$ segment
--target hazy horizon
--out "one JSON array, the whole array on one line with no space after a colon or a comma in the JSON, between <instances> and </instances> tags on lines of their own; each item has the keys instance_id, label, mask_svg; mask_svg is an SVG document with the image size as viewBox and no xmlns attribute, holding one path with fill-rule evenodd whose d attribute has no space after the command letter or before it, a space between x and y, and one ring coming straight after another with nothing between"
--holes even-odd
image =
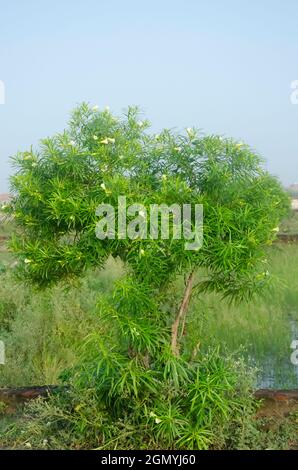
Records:
<instances>
[{"instance_id":1,"label":"hazy horizon","mask_svg":"<svg viewBox=\"0 0 298 470\"><path fill-rule=\"evenodd\" d=\"M130 0L126 2L89 0L73 2L67 0L60 2L15 1L9 4L0 0L1 10L0 53L0 79L5 85L5 104L0 104L1 137L0 142L0 193L8 191L8 177L13 171L9 163L9 157L18 151L37 146L39 139L63 130L66 126L70 111L80 102L87 101L100 107L109 106L117 115L129 105L139 105L152 124L154 132L164 127L181 129L193 126L201 128L205 133L216 133L232 137L246 142L267 160L266 167L286 185L298 182L297 155L298 106L291 103L291 83L298 79L298 69L295 61L298 51L298 2L291 0L252 1L246 4L233 0L187 1L183 2L173 1L142 3Z\"/></svg>"}]
</instances>

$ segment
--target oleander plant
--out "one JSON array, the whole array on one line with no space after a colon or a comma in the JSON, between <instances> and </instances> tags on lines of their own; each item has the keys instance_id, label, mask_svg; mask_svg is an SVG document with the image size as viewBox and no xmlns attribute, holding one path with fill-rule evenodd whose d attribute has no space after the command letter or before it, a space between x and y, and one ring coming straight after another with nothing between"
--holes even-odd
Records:
<instances>
[{"instance_id":1,"label":"oleander plant","mask_svg":"<svg viewBox=\"0 0 298 470\"><path fill-rule=\"evenodd\" d=\"M72 283L81 278L87 270L103 268L111 257L123 264L123 276L114 283L112 295L98 295L97 311L102 327L88 336L82 345L81 360L75 367L64 372L60 379L68 386L48 401L32 405L33 412L40 417L38 426L44 430L46 420L49 424L46 433L61 432L80 448L133 448L206 449L224 445L221 430L231 426L237 432L246 415L254 412L247 367L216 349L203 354L200 345L204 338L198 336L196 346L191 351L187 346L187 320L192 297L205 292L216 292L233 302L243 302L260 293L270 281L266 252L276 237L280 221L289 209L289 199L278 181L263 169L262 159L246 144L216 135L207 136L192 128L181 134L165 129L157 135L150 132L149 121L140 119L139 110L132 107L119 119L107 109L100 110L85 103L73 111L68 128L61 134L42 140L38 149L19 153L13 159L15 173L11 180L13 198L7 209L15 219L16 229L10 246L19 261L15 270L21 279L42 289L49 288L57 283ZM185 249L185 238L174 238L172 225L168 237L144 237L140 228L144 210L128 215L128 222L134 223L135 237L119 236L118 225L120 214L118 201L125 196L127 205L141 204L149 214L151 205L188 205L195 210L196 204L203 208L203 239L198 249ZM115 207L113 236L100 238L95 234L98 223L98 206ZM194 234L197 230L192 216L189 222ZM157 221L161 230L162 220L160 216Z\"/></svg>"}]
</instances>

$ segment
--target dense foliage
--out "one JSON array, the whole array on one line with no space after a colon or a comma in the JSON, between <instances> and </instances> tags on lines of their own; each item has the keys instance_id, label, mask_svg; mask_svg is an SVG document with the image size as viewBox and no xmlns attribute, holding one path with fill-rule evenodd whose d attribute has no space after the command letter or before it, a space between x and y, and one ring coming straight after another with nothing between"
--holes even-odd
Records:
<instances>
[{"instance_id":1,"label":"dense foliage","mask_svg":"<svg viewBox=\"0 0 298 470\"><path fill-rule=\"evenodd\" d=\"M43 286L80 275L86 268L103 266L110 256L121 258L126 267L126 275L115 284L113 295L99 298L98 311L105 329L105 335L94 333L88 339L79 369L65 373L64 378L87 390L93 390L100 409L113 420L115 426L130 426L135 431L142 428L144 436L153 435L155 445L186 448L208 448L214 437L213 426L220 420L225 421L236 411L242 414L241 399L236 400L237 376L219 355L209 356L204 361L199 354L199 342L191 355L181 349L181 338L185 332L187 308L193 292L216 291L233 300L245 300L262 288L269 277L266 265L266 250L275 238L280 220L288 209L288 199L277 181L263 170L260 159L247 145L217 136L204 136L189 128L184 136L165 130L158 135L150 135L148 121L140 121L136 109L130 108L123 119L117 119L107 110L100 112L84 104L73 112L69 129L62 134L43 140L40 149L18 154L15 158L16 173L12 180L14 198L10 207L19 228L11 246L20 259L18 270L22 277ZM109 239L99 240L95 235L96 209L100 203L108 203L117 208L118 196L126 196L127 204L141 203L149 210L149 204L204 204L204 242L201 250L185 250L185 240L167 239ZM185 275L185 292L180 308L172 299L173 283L179 275Z\"/></svg>"}]
</instances>

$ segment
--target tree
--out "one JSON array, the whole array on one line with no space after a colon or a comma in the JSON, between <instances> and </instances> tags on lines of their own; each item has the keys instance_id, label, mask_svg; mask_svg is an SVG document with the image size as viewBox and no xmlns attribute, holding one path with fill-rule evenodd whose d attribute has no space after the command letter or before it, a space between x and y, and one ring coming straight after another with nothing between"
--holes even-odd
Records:
<instances>
[{"instance_id":1,"label":"tree","mask_svg":"<svg viewBox=\"0 0 298 470\"><path fill-rule=\"evenodd\" d=\"M20 259L19 276L44 286L81 275L87 268L104 266L108 257L119 257L126 266L126 276L116 283L113 298L99 300L99 308L103 323L108 322L109 326L104 338L95 333L94 346L87 351L88 375L102 399L115 413L127 404L126 397L132 397L140 403L150 404L152 417L158 416L158 391L162 389L170 404L171 423L178 421L179 434L163 432L173 444L184 428L185 439L180 445L204 446L209 439L208 434L199 434L195 416L197 395L195 385L199 379L196 352L191 357L185 357L180 345L191 295L213 290L234 301L247 299L263 288L269 277L265 264L266 252L276 236L280 219L288 211L289 201L278 181L263 170L261 158L245 144L217 136L205 136L190 128L183 136L164 129L159 135L150 135L148 121L140 121L137 109L131 107L122 119L115 118L108 110L100 111L83 104L74 111L67 132L41 141L40 150L20 153L14 158L16 173L12 178L13 201L10 206L19 229L12 242L12 249ZM141 203L149 213L152 204L204 205L204 245L199 250L185 250L185 238L142 238L140 232L132 239L118 237L117 222L115 237L100 240L94 235L98 220L96 210L100 204L109 204L115 208L115 220L119 220L118 198L125 195L127 205ZM170 291L178 275L185 275L185 289L181 304L173 309L169 302ZM172 389L180 393L184 386L188 397L182 405ZM135 400L130 412L135 416L137 406ZM194 230L194 219L191 215L190 224Z\"/></svg>"}]
</instances>

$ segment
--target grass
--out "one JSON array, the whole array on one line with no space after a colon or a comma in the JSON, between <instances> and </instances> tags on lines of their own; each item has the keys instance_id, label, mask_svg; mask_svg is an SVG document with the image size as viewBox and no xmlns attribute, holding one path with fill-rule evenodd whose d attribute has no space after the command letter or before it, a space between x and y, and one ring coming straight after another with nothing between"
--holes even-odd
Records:
<instances>
[{"instance_id":1,"label":"grass","mask_svg":"<svg viewBox=\"0 0 298 470\"><path fill-rule=\"evenodd\" d=\"M226 301L222 301L217 294L204 295L198 299L194 299L190 318L188 324L188 331L191 332L189 348L193 348L199 340L201 344L200 348L206 349L211 345L221 345L231 352L241 350L248 361L259 368L259 386L268 386L274 388L298 388L298 368L291 364L290 359L291 350L290 346L294 333L295 325L298 325L298 287L296 282L298 261L298 246L293 244L288 245L274 245L271 250L269 262L270 272L273 279L271 289L264 293L264 297L254 299L250 302L239 306L232 306Z\"/></svg>"},{"instance_id":2,"label":"grass","mask_svg":"<svg viewBox=\"0 0 298 470\"><path fill-rule=\"evenodd\" d=\"M295 234L295 235L298 234L298 214L297 210L296 212L293 211L290 216L289 218L285 219L282 223L280 227L280 232L286 234L292 235Z\"/></svg>"},{"instance_id":3,"label":"grass","mask_svg":"<svg viewBox=\"0 0 298 470\"><path fill-rule=\"evenodd\" d=\"M78 284L67 289L61 285L45 292L37 292L15 281L9 271L0 277L0 338L5 342L6 356L6 366L0 366L0 386L18 386L36 384L49 384L58 382L60 374L66 369L75 365L80 354L80 348L85 338L90 332L95 330L100 331L101 327L96 312L97 297L100 292L107 292L112 286L113 280L121 273L121 267L115 262L110 261L105 272L98 272L90 273Z\"/></svg>"}]
</instances>

